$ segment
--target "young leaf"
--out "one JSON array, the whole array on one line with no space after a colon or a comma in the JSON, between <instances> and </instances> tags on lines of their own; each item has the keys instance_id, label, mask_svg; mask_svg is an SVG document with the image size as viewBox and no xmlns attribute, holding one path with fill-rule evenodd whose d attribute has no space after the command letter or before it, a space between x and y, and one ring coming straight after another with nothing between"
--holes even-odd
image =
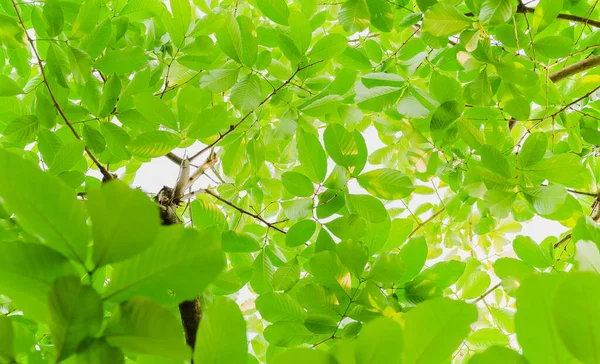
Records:
<instances>
[{"instance_id":1,"label":"young leaf","mask_svg":"<svg viewBox=\"0 0 600 364\"><path fill-rule=\"evenodd\" d=\"M262 318L270 322L275 323L281 321L293 321L302 322L304 318L304 311L302 307L299 303L286 293L278 293L271 292L260 295L256 300L256 308L260 313Z\"/></svg>"},{"instance_id":2,"label":"young leaf","mask_svg":"<svg viewBox=\"0 0 600 364\"><path fill-rule=\"evenodd\" d=\"M389 169L378 169L363 174L357 177L357 180L362 188L363 188L373 195L386 200L394 200L401 199L409 195L415 190L409 178L397 170Z\"/></svg>"},{"instance_id":3,"label":"young leaf","mask_svg":"<svg viewBox=\"0 0 600 364\"><path fill-rule=\"evenodd\" d=\"M22 88L12 79L9 77L5 75L0 75L0 95L1 97L8 96L12 96L16 95L24 93L23 92Z\"/></svg>"},{"instance_id":4,"label":"young leaf","mask_svg":"<svg viewBox=\"0 0 600 364\"><path fill-rule=\"evenodd\" d=\"M43 14L46 24L46 28L47 32L50 37L54 37L58 35L62 32L64 25L64 17L62 8L60 2L57 0L49 0L45 2L43 8Z\"/></svg>"}]
</instances>

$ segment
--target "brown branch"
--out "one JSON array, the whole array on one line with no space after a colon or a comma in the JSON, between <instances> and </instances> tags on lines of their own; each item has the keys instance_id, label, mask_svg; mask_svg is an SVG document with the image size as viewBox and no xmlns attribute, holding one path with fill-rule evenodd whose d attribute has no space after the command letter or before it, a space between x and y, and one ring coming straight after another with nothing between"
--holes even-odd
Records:
<instances>
[{"instance_id":1,"label":"brown branch","mask_svg":"<svg viewBox=\"0 0 600 364\"><path fill-rule=\"evenodd\" d=\"M28 34L16 2L12 0L12 3L19 21L19 23L24 32L36 58L37 62L39 66L43 81L47 89L55 107L63 120L76 138L80 140L82 139L71 123L62 109L59 105L58 101L49 84L41 58L38 53L33 40ZM103 175L105 181L115 178L99 161L93 154L86 144L84 150Z\"/></svg>"},{"instance_id":2,"label":"brown branch","mask_svg":"<svg viewBox=\"0 0 600 364\"><path fill-rule=\"evenodd\" d=\"M183 159L180 166L180 171L173 193L172 199L174 204L178 204L182 197L188 181L190 174L190 163L188 159Z\"/></svg>"},{"instance_id":3,"label":"brown branch","mask_svg":"<svg viewBox=\"0 0 600 364\"><path fill-rule=\"evenodd\" d=\"M589 25L596 27L600 27L600 21L574 15L570 14L565 14L561 13L557 15L557 19L569 20L575 22L583 23ZM534 13L535 8L531 8L524 6L519 5L517 9L516 13L526 14L527 13ZM466 13L463 15L472 17L476 15L472 13Z\"/></svg>"},{"instance_id":4,"label":"brown branch","mask_svg":"<svg viewBox=\"0 0 600 364\"><path fill-rule=\"evenodd\" d=\"M551 74L549 78L555 83L560 81L568 77L582 72L600 65L600 55L598 55L593 57L585 59L579 62L573 64L561 70Z\"/></svg>"},{"instance_id":5,"label":"brown branch","mask_svg":"<svg viewBox=\"0 0 600 364\"><path fill-rule=\"evenodd\" d=\"M217 156L215 153L211 153L203 165L197 168L195 172L190 176L189 177L186 182L186 188L191 187L192 187L195 181L205 173L208 169L212 168L216 164L217 160Z\"/></svg>"},{"instance_id":6,"label":"brown branch","mask_svg":"<svg viewBox=\"0 0 600 364\"><path fill-rule=\"evenodd\" d=\"M288 85L297 74L301 71L319 63L324 60L321 60L301 67L298 67L292 75L280 86L271 92L266 98L261 101L255 110L251 110L240 119L236 124L232 124L228 130L220 135L215 141L211 143L188 159L192 161L196 158L212 148L228 135L236 129L251 115L261 106L269 100L280 90L284 87Z\"/></svg>"},{"instance_id":7,"label":"brown branch","mask_svg":"<svg viewBox=\"0 0 600 364\"><path fill-rule=\"evenodd\" d=\"M568 240L572 237L572 234L570 233L566 235L556 243L553 246L554 249L558 248L561 244Z\"/></svg>"},{"instance_id":8,"label":"brown branch","mask_svg":"<svg viewBox=\"0 0 600 364\"><path fill-rule=\"evenodd\" d=\"M570 14L561 14L556 15L558 19L568 20L572 21L591 25L595 27L600 27L600 21L574 15ZM531 8L523 6L519 6L516 13L534 13L535 8Z\"/></svg>"},{"instance_id":9,"label":"brown branch","mask_svg":"<svg viewBox=\"0 0 600 364\"><path fill-rule=\"evenodd\" d=\"M205 193L233 208L241 213L254 218L264 224L268 227L273 229L283 234L287 233L285 230L281 229L276 226L277 223L271 223L265 220L264 218L257 214L247 211L213 192L208 189L202 189L195 191L185 195L182 199L190 198L200 193Z\"/></svg>"},{"instance_id":10,"label":"brown branch","mask_svg":"<svg viewBox=\"0 0 600 364\"><path fill-rule=\"evenodd\" d=\"M164 156L179 166L182 164L183 159L172 152L170 152Z\"/></svg>"}]
</instances>

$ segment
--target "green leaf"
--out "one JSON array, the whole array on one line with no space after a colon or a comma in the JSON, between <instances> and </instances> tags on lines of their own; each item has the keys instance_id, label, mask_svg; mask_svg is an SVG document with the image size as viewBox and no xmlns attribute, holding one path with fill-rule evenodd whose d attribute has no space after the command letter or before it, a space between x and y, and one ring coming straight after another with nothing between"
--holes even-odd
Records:
<instances>
[{"instance_id":1,"label":"green leaf","mask_svg":"<svg viewBox=\"0 0 600 364\"><path fill-rule=\"evenodd\" d=\"M536 51L540 55L551 58L561 58L567 56L572 52L574 45L574 41L566 37L562 36L548 36L534 40L534 47ZM534 18L535 20L535 13Z\"/></svg>"},{"instance_id":2,"label":"green leaf","mask_svg":"<svg viewBox=\"0 0 600 364\"><path fill-rule=\"evenodd\" d=\"M273 359L273 364L302 364L306 363L319 364L330 364L333 360L330 355L322 351L312 349L308 348L291 348L275 355Z\"/></svg>"},{"instance_id":3,"label":"green leaf","mask_svg":"<svg viewBox=\"0 0 600 364\"><path fill-rule=\"evenodd\" d=\"M174 130L177 130L177 122L172 110L166 103L157 97L154 97L151 93L146 92L133 95L133 101L136 108L146 119L155 121Z\"/></svg>"},{"instance_id":4,"label":"green leaf","mask_svg":"<svg viewBox=\"0 0 600 364\"><path fill-rule=\"evenodd\" d=\"M369 88L357 87L357 90L355 100L358 106L366 110L378 111L382 111L396 103L402 92L401 87L389 86L376 86Z\"/></svg>"},{"instance_id":5,"label":"green leaf","mask_svg":"<svg viewBox=\"0 0 600 364\"><path fill-rule=\"evenodd\" d=\"M10 141L15 142L29 142L33 140L38 132L39 128L39 123L37 117L33 115L25 115L15 119L7 125L2 134Z\"/></svg>"},{"instance_id":6,"label":"green leaf","mask_svg":"<svg viewBox=\"0 0 600 364\"><path fill-rule=\"evenodd\" d=\"M230 230L222 233L221 238L222 242L223 250L227 252L254 252L260 250L261 246L257 240L249 234L241 231Z\"/></svg>"},{"instance_id":7,"label":"green leaf","mask_svg":"<svg viewBox=\"0 0 600 364\"><path fill-rule=\"evenodd\" d=\"M274 22L281 25L287 26L290 12L285 0L257 0L256 2L261 12L268 18Z\"/></svg>"},{"instance_id":8,"label":"green leaf","mask_svg":"<svg viewBox=\"0 0 600 364\"><path fill-rule=\"evenodd\" d=\"M450 359L451 355L455 351L470 332L470 325L477 320L477 310L475 306L461 301L455 301L445 298L439 298L422 303L406 314L404 351L403 362L407 364L416 363L440 363Z\"/></svg>"},{"instance_id":9,"label":"green leaf","mask_svg":"<svg viewBox=\"0 0 600 364\"><path fill-rule=\"evenodd\" d=\"M83 285L78 277L71 276L58 279L53 284L49 296L49 326L57 355L57 361L62 361L76 352L81 342L88 337L93 337L100 329L102 325L103 313L102 302L98 293L88 286Z\"/></svg>"},{"instance_id":10,"label":"green leaf","mask_svg":"<svg viewBox=\"0 0 600 364\"><path fill-rule=\"evenodd\" d=\"M326 60L337 56L343 53L347 46L347 38L340 34L335 33L329 34L318 40L307 55L313 62L322 60Z\"/></svg>"},{"instance_id":11,"label":"green leaf","mask_svg":"<svg viewBox=\"0 0 600 364\"><path fill-rule=\"evenodd\" d=\"M88 194L87 208L92 220L92 231L94 240L93 253L93 261L96 267L128 259L142 252L152 245L160 227L160 221L157 206L141 190L131 189L121 181L112 181L102 184L101 188L91 190Z\"/></svg>"},{"instance_id":12,"label":"green leaf","mask_svg":"<svg viewBox=\"0 0 600 364\"><path fill-rule=\"evenodd\" d=\"M11 78L5 75L0 75L0 95L1 97L8 96L15 96L13 95L23 94L23 91L21 87Z\"/></svg>"},{"instance_id":13,"label":"green leaf","mask_svg":"<svg viewBox=\"0 0 600 364\"><path fill-rule=\"evenodd\" d=\"M471 24L471 20L467 17L455 7L447 3L437 3L429 8L424 15L423 26L423 30L428 32L433 35L439 37L447 37L459 33Z\"/></svg>"},{"instance_id":14,"label":"green leaf","mask_svg":"<svg viewBox=\"0 0 600 364\"><path fill-rule=\"evenodd\" d=\"M308 18L302 13L295 11L291 11L289 17L288 22L290 27L291 37L294 43L301 54L305 54L309 47L312 39L312 30Z\"/></svg>"},{"instance_id":15,"label":"green leaf","mask_svg":"<svg viewBox=\"0 0 600 364\"><path fill-rule=\"evenodd\" d=\"M180 323L173 313L148 298L139 296L131 299L121 304L111 318L104 331L104 336L111 345L142 354L154 355L170 359L187 360L191 357L191 350L185 343L183 331Z\"/></svg>"},{"instance_id":16,"label":"green leaf","mask_svg":"<svg viewBox=\"0 0 600 364\"><path fill-rule=\"evenodd\" d=\"M528 169L529 172L534 174L542 179L546 179L551 182L561 184L570 187L583 187L581 175L583 175L585 168L582 163L582 159L578 155L571 153L565 153L563 154L558 154L543 160Z\"/></svg>"},{"instance_id":17,"label":"green leaf","mask_svg":"<svg viewBox=\"0 0 600 364\"><path fill-rule=\"evenodd\" d=\"M59 179L41 171L33 164L7 151L0 149L0 170L12 172L0 174L0 197L3 201L5 206L17 216L22 227L26 230L40 237L49 246L68 257L82 263L85 262L87 248L90 237L89 229L86 223L86 215L81 204L77 199L73 190L62 183Z\"/></svg>"},{"instance_id":18,"label":"green leaf","mask_svg":"<svg viewBox=\"0 0 600 364\"><path fill-rule=\"evenodd\" d=\"M327 172L327 158L322 146L317 137L298 128L296 136L296 145L299 161L306 175L314 182L319 183L323 181Z\"/></svg>"},{"instance_id":19,"label":"green leaf","mask_svg":"<svg viewBox=\"0 0 600 364\"><path fill-rule=\"evenodd\" d=\"M0 290L2 294L10 298L15 305L27 315L42 322L47 319L48 301L48 294L54 281L62 276L73 275L77 274L75 269L67 258L44 245L19 242L0 242Z\"/></svg>"},{"instance_id":20,"label":"green leaf","mask_svg":"<svg viewBox=\"0 0 600 364\"><path fill-rule=\"evenodd\" d=\"M289 192L296 196L303 197L310 197L314 192L314 188L313 184L308 177L303 174L296 172L291 171L289 172L284 172L281 176L282 183L285 189Z\"/></svg>"},{"instance_id":21,"label":"green leaf","mask_svg":"<svg viewBox=\"0 0 600 364\"><path fill-rule=\"evenodd\" d=\"M163 156L174 149L180 144L181 140L177 135L169 132L156 130L158 131L152 131L140 134L132 141L127 146L129 151L135 156L145 158L153 158Z\"/></svg>"},{"instance_id":22,"label":"green leaf","mask_svg":"<svg viewBox=\"0 0 600 364\"><path fill-rule=\"evenodd\" d=\"M304 325L296 322L279 322L267 327L264 332L264 338L271 344L280 347L294 347L306 343L316 336L315 334L306 329Z\"/></svg>"},{"instance_id":23,"label":"green leaf","mask_svg":"<svg viewBox=\"0 0 600 364\"><path fill-rule=\"evenodd\" d=\"M102 298L120 302L137 295L145 294L155 299L166 300L167 289L173 291L180 301L193 298L205 289L208 284L214 281L225 266L225 258L221 249L220 235L214 228L201 231L186 229L180 226L170 226L159 229L153 244L141 253L128 260L114 264L114 271L110 282L106 288ZM187 276L194 276L194 280L181 280Z\"/></svg>"},{"instance_id":24,"label":"green leaf","mask_svg":"<svg viewBox=\"0 0 600 364\"><path fill-rule=\"evenodd\" d=\"M338 321L330 316L326 315L318 314L310 314L305 317L304 324L307 329L313 333L318 334L329 334L335 331L338 325Z\"/></svg>"},{"instance_id":25,"label":"green leaf","mask_svg":"<svg viewBox=\"0 0 600 364\"><path fill-rule=\"evenodd\" d=\"M591 363L598 362L598 347L600 347L600 323L595 318L600 316L600 307L597 303L600 297L600 277L594 272L578 272L569 274L559 283L554 296L551 310L558 333L564 345L575 358L584 363ZM580 335L584 332L590 335Z\"/></svg>"},{"instance_id":26,"label":"green leaf","mask_svg":"<svg viewBox=\"0 0 600 364\"><path fill-rule=\"evenodd\" d=\"M408 196L415 190L409 178L397 170L389 169L379 169L367 172L357 177L357 180L361 187L363 188L373 195L386 200L394 200L401 199Z\"/></svg>"},{"instance_id":27,"label":"green leaf","mask_svg":"<svg viewBox=\"0 0 600 364\"><path fill-rule=\"evenodd\" d=\"M7 362L16 362L15 358L14 345L14 330L10 319L4 315L0 317L0 337L2 337L2 341L0 343L0 359Z\"/></svg>"},{"instance_id":28,"label":"green leaf","mask_svg":"<svg viewBox=\"0 0 600 364\"><path fill-rule=\"evenodd\" d=\"M192 10L190 5L189 0L171 0L169 1L173 18L173 28L170 32L173 39L176 45L180 45L182 44L192 19Z\"/></svg>"},{"instance_id":29,"label":"green leaf","mask_svg":"<svg viewBox=\"0 0 600 364\"><path fill-rule=\"evenodd\" d=\"M345 129L341 124L331 124L326 129L323 136L325 148L330 157L339 165L347 168L353 174L359 174L365 166L368 152L363 136L358 131L350 132Z\"/></svg>"},{"instance_id":30,"label":"green leaf","mask_svg":"<svg viewBox=\"0 0 600 364\"><path fill-rule=\"evenodd\" d=\"M405 271L402 277L401 281L409 281L416 277L424 266L427 259L428 248L424 237L417 237L409 240L402 248L400 254L405 265Z\"/></svg>"},{"instance_id":31,"label":"green leaf","mask_svg":"<svg viewBox=\"0 0 600 364\"><path fill-rule=\"evenodd\" d=\"M223 52L229 57L239 63L240 63L243 56L243 49L242 36L237 20L232 16L227 16L222 26L218 28L215 34L217 43Z\"/></svg>"},{"instance_id":32,"label":"green leaf","mask_svg":"<svg viewBox=\"0 0 600 364\"><path fill-rule=\"evenodd\" d=\"M497 346L492 346L483 352L475 354L471 358L468 362L470 364L526 364L529 362L527 360L516 352L505 347Z\"/></svg>"},{"instance_id":33,"label":"green leaf","mask_svg":"<svg viewBox=\"0 0 600 364\"><path fill-rule=\"evenodd\" d=\"M488 79L487 69L484 68L473 81L465 86L464 92L465 100L469 102L475 106L489 106L492 102L493 92L492 87Z\"/></svg>"},{"instance_id":34,"label":"green leaf","mask_svg":"<svg viewBox=\"0 0 600 364\"><path fill-rule=\"evenodd\" d=\"M246 363L248 356L248 345L246 339L246 323L243 315L235 301L224 297L220 297L204 311L201 324L199 328L196 340L194 358L195 362L211 364L214 363Z\"/></svg>"},{"instance_id":35,"label":"green leaf","mask_svg":"<svg viewBox=\"0 0 600 364\"><path fill-rule=\"evenodd\" d=\"M540 32L546 28L556 20L558 15L561 11L563 7L563 0L540 0L538 4L536 5L533 17L533 23L532 25L534 34Z\"/></svg>"},{"instance_id":36,"label":"green leaf","mask_svg":"<svg viewBox=\"0 0 600 364\"><path fill-rule=\"evenodd\" d=\"M402 328L397 322L387 317L379 317L365 324L358 337L356 343L356 348L354 355L357 364L397 364L402 362L402 355L404 344L406 341Z\"/></svg>"},{"instance_id":37,"label":"green leaf","mask_svg":"<svg viewBox=\"0 0 600 364\"><path fill-rule=\"evenodd\" d=\"M222 231L227 229L228 224L225 216L218 206L210 202L202 200L196 200L191 202L190 206L192 218L195 228L202 229L215 226Z\"/></svg>"},{"instance_id":38,"label":"green leaf","mask_svg":"<svg viewBox=\"0 0 600 364\"><path fill-rule=\"evenodd\" d=\"M388 219L387 211L381 201L369 195L356 195L346 194L346 202L349 212L360 216L366 220L373 223L380 223Z\"/></svg>"},{"instance_id":39,"label":"green leaf","mask_svg":"<svg viewBox=\"0 0 600 364\"><path fill-rule=\"evenodd\" d=\"M84 151L85 143L80 140L75 140L71 142L62 146L58 151L52 160L49 166L51 173L57 175L70 170L82 157Z\"/></svg>"},{"instance_id":40,"label":"green leaf","mask_svg":"<svg viewBox=\"0 0 600 364\"><path fill-rule=\"evenodd\" d=\"M238 16L236 20L237 20L240 29L242 40L243 49L242 58L242 63L250 67L252 67L256 63L258 51L258 44L257 33L254 25L253 20L245 16Z\"/></svg>"},{"instance_id":41,"label":"green leaf","mask_svg":"<svg viewBox=\"0 0 600 364\"><path fill-rule=\"evenodd\" d=\"M118 364L124 364L124 356L121 350L108 344L104 338L101 339L95 339L90 342L88 341L81 345L81 347L77 354L77 361L82 362L93 364L111 363Z\"/></svg>"},{"instance_id":42,"label":"green leaf","mask_svg":"<svg viewBox=\"0 0 600 364\"><path fill-rule=\"evenodd\" d=\"M304 318L304 311L302 307L299 303L286 293L278 293L271 292L260 295L255 302L256 308L260 313L262 318L270 322L275 323L281 321L293 321L302 322Z\"/></svg>"},{"instance_id":43,"label":"green leaf","mask_svg":"<svg viewBox=\"0 0 600 364\"><path fill-rule=\"evenodd\" d=\"M297 247L302 245L309 241L316 229L316 222L313 220L301 220L295 224L290 227L286 234L286 245L290 247Z\"/></svg>"},{"instance_id":44,"label":"green leaf","mask_svg":"<svg viewBox=\"0 0 600 364\"><path fill-rule=\"evenodd\" d=\"M273 275L272 280L272 285L274 290L282 290L286 291L290 289L298 282L300 275L300 268L297 257L286 262L280 266L278 268Z\"/></svg>"},{"instance_id":45,"label":"green leaf","mask_svg":"<svg viewBox=\"0 0 600 364\"><path fill-rule=\"evenodd\" d=\"M82 3L71 31L71 36L79 35L84 34L89 34L94 28L97 24L99 18L100 12L101 7L100 0L90 0Z\"/></svg>"},{"instance_id":46,"label":"green leaf","mask_svg":"<svg viewBox=\"0 0 600 364\"><path fill-rule=\"evenodd\" d=\"M367 226L366 221L357 215L351 215L340 217L325 224L325 225L329 231L339 238L343 240L348 239L360 239L365 235L367 230Z\"/></svg>"},{"instance_id":47,"label":"green leaf","mask_svg":"<svg viewBox=\"0 0 600 364\"><path fill-rule=\"evenodd\" d=\"M0 14L0 42L4 44L7 48L11 49L23 47L25 44L25 35L23 30L16 19L4 14Z\"/></svg>"},{"instance_id":48,"label":"green leaf","mask_svg":"<svg viewBox=\"0 0 600 364\"><path fill-rule=\"evenodd\" d=\"M231 89L230 100L235 107L242 111L248 111L256 109L262 101L262 97L260 80L258 76L251 74L238 83Z\"/></svg>"},{"instance_id":49,"label":"green leaf","mask_svg":"<svg viewBox=\"0 0 600 364\"><path fill-rule=\"evenodd\" d=\"M50 37L54 37L62 33L64 25L64 17L60 2L57 0L48 0L44 2L43 10L43 14L46 25L46 31Z\"/></svg>"},{"instance_id":50,"label":"green leaf","mask_svg":"<svg viewBox=\"0 0 600 364\"><path fill-rule=\"evenodd\" d=\"M344 1L338 13L338 21L347 32L352 33L360 32L368 27L370 19L369 9L365 0L348 0Z\"/></svg>"},{"instance_id":51,"label":"green leaf","mask_svg":"<svg viewBox=\"0 0 600 364\"><path fill-rule=\"evenodd\" d=\"M140 69L145 65L148 58L143 49L137 46L136 46L109 51L103 56L96 61L93 66L105 74L116 74L118 75L129 74Z\"/></svg>"},{"instance_id":52,"label":"green leaf","mask_svg":"<svg viewBox=\"0 0 600 364\"><path fill-rule=\"evenodd\" d=\"M229 112L226 108L226 105L221 104L213 107L204 109L192 123L189 128L188 132L188 136L193 138L200 139L212 136L218 133L223 129L229 127Z\"/></svg>"},{"instance_id":53,"label":"green leaf","mask_svg":"<svg viewBox=\"0 0 600 364\"><path fill-rule=\"evenodd\" d=\"M483 166L492 171L506 178L510 178L515 176L514 168L505 156L496 148L490 145L483 145L480 150L481 158Z\"/></svg>"},{"instance_id":54,"label":"green leaf","mask_svg":"<svg viewBox=\"0 0 600 364\"><path fill-rule=\"evenodd\" d=\"M223 92L228 90L233 87L236 82L238 77L239 70L237 67L232 69L222 69L212 70L207 74L201 77L200 82L202 88L206 88L215 93Z\"/></svg>"},{"instance_id":55,"label":"green leaf","mask_svg":"<svg viewBox=\"0 0 600 364\"><path fill-rule=\"evenodd\" d=\"M384 254L381 254L374 262L370 272L369 279L372 279L377 282L391 283L400 280L403 276L405 272L405 264L400 254L394 253L388 253Z\"/></svg>"},{"instance_id":56,"label":"green leaf","mask_svg":"<svg viewBox=\"0 0 600 364\"><path fill-rule=\"evenodd\" d=\"M116 106L121 90L121 82L118 76L112 75L107 81L104 85L103 88L99 104L98 114L97 112L98 117L105 117L112 113Z\"/></svg>"},{"instance_id":57,"label":"green leaf","mask_svg":"<svg viewBox=\"0 0 600 364\"><path fill-rule=\"evenodd\" d=\"M389 32L393 30L393 25L394 15L390 6L385 0L368 0L367 3L370 15L370 20L372 25L376 28L384 32Z\"/></svg>"},{"instance_id":58,"label":"green leaf","mask_svg":"<svg viewBox=\"0 0 600 364\"><path fill-rule=\"evenodd\" d=\"M561 279L559 275L543 274L545 275L533 275L523 281L517 292L516 300L517 311L515 315L515 327L518 341L522 348L524 356L532 363L545 363L554 364L571 362L574 360L561 340L559 332L560 329L553 318L552 308L557 286ZM575 300L583 299L579 296L573 296Z\"/></svg>"},{"instance_id":59,"label":"green leaf","mask_svg":"<svg viewBox=\"0 0 600 364\"><path fill-rule=\"evenodd\" d=\"M539 245L534 242L530 237L518 235L513 242L513 249L519 258L531 265L538 268L546 268L554 263L549 251L545 250Z\"/></svg>"},{"instance_id":60,"label":"green leaf","mask_svg":"<svg viewBox=\"0 0 600 364\"><path fill-rule=\"evenodd\" d=\"M516 10L515 5L512 1L508 0L485 0L483 2L478 16L481 22L486 25L495 26L505 23L512 17Z\"/></svg>"},{"instance_id":61,"label":"green leaf","mask_svg":"<svg viewBox=\"0 0 600 364\"><path fill-rule=\"evenodd\" d=\"M522 168L527 168L532 166L536 164L541 161L545 154L547 147L548 139L545 133L537 132L529 135L529 136L525 141L519 153L518 158L518 166Z\"/></svg>"},{"instance_id":62,"label":"green leaf","mask_svg":"<svg viewBox=\"0 0 600 364\"><path fill-rule=\"evenodd\" d=\"M349 269L357 278L361 278L363 272L369 256L366 246L361 242L354 240L344 240L338 244L336 250L339 258L343 265Z\"/></svg>"},{"instance_id":63,"label":"green leaf","mask_svg":"<svg viewBox=\"0 0 600 364\"><path fill-rule=\"evenodd\" d=\"M273 264L268 256L263 250L255 259L252 268L252 275L250 279L250 285L252 288L252 290L258 294L262 294L273 290L272 280L274 275L274 269Z\"/></svg>"}]
</instances>

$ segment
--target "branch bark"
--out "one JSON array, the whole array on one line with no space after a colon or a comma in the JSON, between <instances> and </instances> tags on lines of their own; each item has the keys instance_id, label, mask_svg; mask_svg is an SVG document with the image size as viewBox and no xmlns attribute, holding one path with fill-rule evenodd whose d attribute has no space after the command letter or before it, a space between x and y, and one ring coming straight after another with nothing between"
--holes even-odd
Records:
<instances>
[{"instance_id":1,"label":"branch bark","mask_svg":"<svg viewBox=\"0 0 600 364\"><path fill-rule=\"evenodd\" d=\"M582 72L600 65L600 55L585 59L581 61L566 67L565 68L554 73L549 76L550 80L556 83L568 77Z\"/></svg>"},{"instance_id":2,"label":"branch bark","mask_svg":"<svg viewBox=\"0 0 600 364\"><path fill-rule=\"evenodd\" d=\"M32 49L41 73L43 81L55 107L67 126L76 138L80 140L82 139L81 137L75 129L60 106L49 84L41 58L38 53L33 40L28 34L16 2L12 0L12 3L20 24ZM98 168L104 177L104 182L115 178L100 162L86 145L84 149L86 153Z\"/></svg>"},{"instance_id":3,"label":"branch bark","mask_svg":"<svg viewBox=\"0 0 600 364\"><path fill-rule=\"evenodd\" d=\"M568 14L561 14L556 15L558 19L568 20L581 23L587 24L596 27L600 27L600 21L582 17L576 15ZM523 6L519 6L516 13L534 13L535 8L531 8Z\"/></svg>"}]
</instances>

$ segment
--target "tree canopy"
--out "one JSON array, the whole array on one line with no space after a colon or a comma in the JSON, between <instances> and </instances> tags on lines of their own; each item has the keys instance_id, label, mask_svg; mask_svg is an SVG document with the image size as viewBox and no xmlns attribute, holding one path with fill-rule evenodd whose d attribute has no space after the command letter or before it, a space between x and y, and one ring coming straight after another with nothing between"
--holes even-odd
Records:
<instances>
[{"instance_id":1,"label":"tree canopy","mask_svg":"<svg viewBox=\"0 0 600 364\"><path fill-rule=\"evenodd\" d=\"M0 0L0 363L270 363L408 364L471 363L600 363L600 66L600 12L597 0L542 0L527 4L517 0L42 0ZM179 171L170 187L156 192L131 184L140 168L152 167L154 158L172 162ZM531 225L540 229L541 240L531 237ZM550 233L558 225L563 234Z\"/></svg>"}]
</instances>

